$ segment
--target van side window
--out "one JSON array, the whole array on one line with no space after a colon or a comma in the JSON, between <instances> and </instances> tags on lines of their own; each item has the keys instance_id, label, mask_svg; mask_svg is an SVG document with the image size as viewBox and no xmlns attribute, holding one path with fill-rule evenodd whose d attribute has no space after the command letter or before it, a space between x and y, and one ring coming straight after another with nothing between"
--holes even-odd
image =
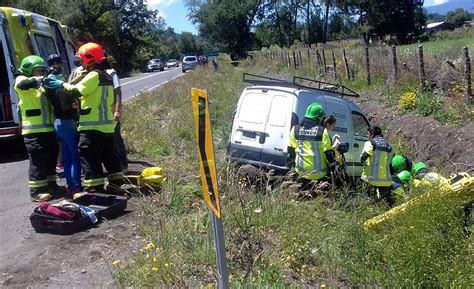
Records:
<instances>
[{"instance_id":1,"label":"van side window","mask_svg":"<svg viewBox=\"0 0 474 289\"><path fill-rule=\"evenodd\" d=\"M46 36L35 34L35 38L38 48L40 56L44 59L47 59L48 56L52 54L56 54L58 53L53 38Z\"/></svg>"},{"instance_id":2,"label":"van side window","mask_svg":"<svg viewBox=\"0 0 474 289\"><path fill-rule=\"evenodd\" d=\"M352 114L352 118L353 130L354 136L361 136L365 137L367 134L367 130L369 126L369 124L365 117L361 114L357 112L353 111Z\"/></svg>"}]
</instances>

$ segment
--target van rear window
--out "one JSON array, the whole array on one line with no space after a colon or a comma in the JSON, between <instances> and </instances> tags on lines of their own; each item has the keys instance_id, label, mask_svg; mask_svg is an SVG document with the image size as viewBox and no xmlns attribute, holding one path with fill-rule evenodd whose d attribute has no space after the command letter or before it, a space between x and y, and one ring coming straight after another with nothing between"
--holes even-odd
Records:
<instances>
[{"instance_id":1,"label":"van rear window","mask_svg":"<svg viewBox=\"0 0 474 289\"><path fill-rule=\"evenodd\" d=\"M268 108L268 97L265 95L250 93L245 95L241 104L239 113L238 117L240 121L258 124L263 124L267 116Z\"/></svg>"},{"instance_id":2,"label":"van rear window","mask_svg":"<svg viewBox=\"0 0 474 289\"><path fill-rule=\"evenodd\" d=\"M47 59L48 56L52 54L58 54L53 38L47 36L36 34L35 33L35 38L38 48L40 56L44 59Z\"/></svg>"}]
</instances>

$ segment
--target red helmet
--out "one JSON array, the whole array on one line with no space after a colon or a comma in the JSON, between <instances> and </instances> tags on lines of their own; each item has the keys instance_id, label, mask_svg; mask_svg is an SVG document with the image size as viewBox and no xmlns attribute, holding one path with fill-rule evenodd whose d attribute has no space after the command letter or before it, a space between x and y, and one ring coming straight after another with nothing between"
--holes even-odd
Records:
<instances>
[{"instance_id":1,"label":"red helmet","mask_svg":"<svg viewBox=\"0 0 474 289\"><path fill-rule=\"evenodd\" d=\"M106 55L104 50L103 47L95 43L90 42L83 45L79 48L78 53L84 65L87 67L100 62L106 59Z\"/></svg>"}]
</instances>

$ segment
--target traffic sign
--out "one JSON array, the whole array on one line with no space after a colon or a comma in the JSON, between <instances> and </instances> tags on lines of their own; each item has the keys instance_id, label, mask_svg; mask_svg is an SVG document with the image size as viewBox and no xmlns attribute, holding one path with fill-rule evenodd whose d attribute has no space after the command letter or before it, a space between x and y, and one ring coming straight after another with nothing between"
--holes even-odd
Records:
<instances>
[{"instance_id":1,"label":"traffic sign","mask_svg":"<svg viewBox=\"0 0 474 289\"><path fill-rule=\"evenodd\" d=\"M195 132L197 141L200 164L200 172L203 190L203 197L212 212L211 215L216 254L218 286L219 289L228 289L229 287L225 249L223 225L221 217L221 210L218 190L216 168L214 154L214 150L208 102L208 96L207 91L194 88L193 87L191 93L195 128Z\"/></svg>"},{"instance_id":2,"label":"traffic sign","mask_svg":"<svg viewBox=\"0 0 474 289\"><path fill-rule=\"evenodd\" d=\"M205 56L210 57L215 57L219 56L219 51L212 51L205 54L207 55Z\"/></svg>"},{"instance_id":3,"label":"traffic sign","mask_svg":"<svg viewBox=\"0 0 474 289\"><path fill-rule=\"evenodd\" d=\"M200 164L200 172L203 189L203 197L209 207L218 218L221 218L221 213L219 196L217 182L217 178L214 154L214 150L208 104L208 96L206 91L192 88L192 100L195 126L195 130L197 141Z\"/></svg>"}]
</instances>

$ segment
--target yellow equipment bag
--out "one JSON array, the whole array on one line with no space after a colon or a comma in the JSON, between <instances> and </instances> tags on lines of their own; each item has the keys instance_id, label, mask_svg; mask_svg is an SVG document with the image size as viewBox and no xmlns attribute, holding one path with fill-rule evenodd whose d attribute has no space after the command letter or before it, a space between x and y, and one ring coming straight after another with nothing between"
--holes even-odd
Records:
<instances>
[{"instance_id":1,"label":"yellow equipment bag","mask_svg":"<svg viewBox=\"0 0 474 289\"><path fill-rule=\"evenodd\" d=\"M140 175L127 175L126 178L130 180L133 184L135 184L139 186L148 185L153 187L160 186L166 181L166 178L164 174L164 170L160 167L148 167L143 170Z\"/></svg>"},{"instance_id":2,"label":"yellow equipment bag","mask_svg":"<svg viewBox=\"0 0 474 289\"><path fill-rule=\"evenodd\" d=\"M474 198L474 176L464 172L463 173L453 174L448 180L449 185L443 185L441 190L439 192L442 194L446 194L450 197L458 201L462 205L471 202ZM399 215L406 210L411 208L421 203L425 199L435 194L431 192L427 192L404 203L380 215L374 217L364 222L364 229L368 230L373 229L384 222L393 218Z\"/></svg>"}]
</instances>

